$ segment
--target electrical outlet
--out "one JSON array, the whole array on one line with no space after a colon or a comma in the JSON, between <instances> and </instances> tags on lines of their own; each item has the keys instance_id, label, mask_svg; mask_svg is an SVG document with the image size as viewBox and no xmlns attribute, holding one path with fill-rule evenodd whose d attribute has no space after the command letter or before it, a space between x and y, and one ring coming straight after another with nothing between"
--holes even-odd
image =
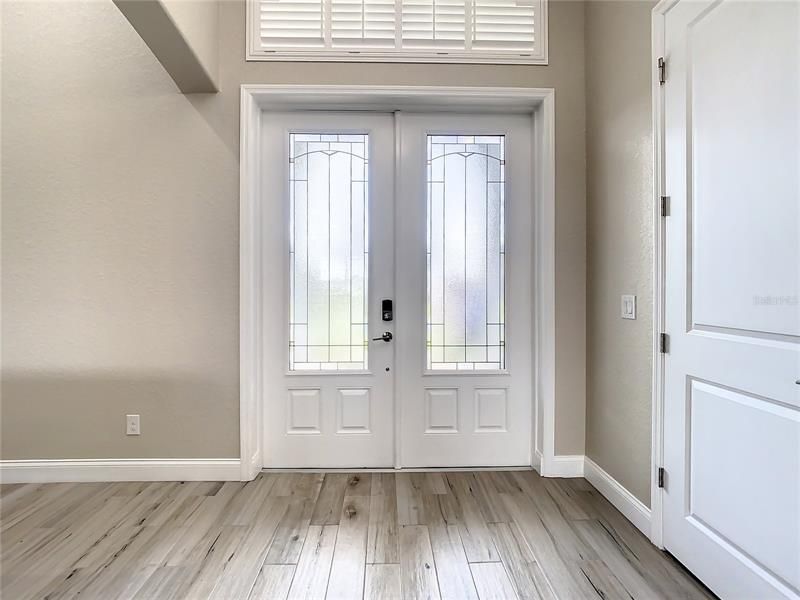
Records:
<instances>
[{"instance_id":1,"label":"electrical outlet","mask_svg":"<svg viewBox=\"0 0 800 600\"><path fill-rule=\"evenodd\" d=\"M140 435L140 415L136 414L127 414L126 417L126 435Z\"/></svg>"},{"instance_id":2,"label":"electrical outlet","mask_svg":"<svg viewBox=\"0 0 800 600\"><path fill-rule=\"evenodd\" d=\"M635 320L636 318L636 295L621 295L621 318Z\"/></svg>"}]
</instances>

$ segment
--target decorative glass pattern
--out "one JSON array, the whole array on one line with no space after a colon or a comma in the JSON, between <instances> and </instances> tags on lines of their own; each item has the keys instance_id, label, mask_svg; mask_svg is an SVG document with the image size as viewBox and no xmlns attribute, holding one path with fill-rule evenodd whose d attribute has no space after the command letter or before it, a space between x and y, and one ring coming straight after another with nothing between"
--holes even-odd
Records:
<instances>
[{"instance_id":1,"label":"decorative glass pattern","mask_svg":"<svg viewBox=\"0 0 800 600\"><path fill-rule=\"evenodd\" d=\"M505 177L504 136L458 135L428 135L427 143L427 369L433 370L505 369L505 291L504 187Z\"/></svg>"},{"instance_id":2,"label":"decorative glass pattern","mask_svg":"<svg viewBox=\"0 0 800 600\"><path fill-rule=\"evenodd\" d=\"M368 326L368 135L291 133L289 142L290 204L290 265L289 370L362 370L367 368Z\"/></svg>"}]
</instances>

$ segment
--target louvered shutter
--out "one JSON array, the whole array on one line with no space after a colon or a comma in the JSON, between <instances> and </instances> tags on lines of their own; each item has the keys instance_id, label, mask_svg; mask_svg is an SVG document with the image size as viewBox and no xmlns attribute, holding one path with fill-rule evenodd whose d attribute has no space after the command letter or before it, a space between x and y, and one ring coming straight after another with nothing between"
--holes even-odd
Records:
<instances>
[{"instance_id":1,"label":"louvered shutter","mask_svg":"<svg viewBox=\"0 0 800 600\"><path fill-rule=\"evenodd\" d=\"M395 0L329 0L331 4L331 37L333 47L393 48L395 44Z\"/></svg>"},{"instance_id":2,"label":"louvered shutter","mask_svg":"<svg viewBox=\"0 0 800 600\"><path fill-rule=\"evenodd\" d=\"M479 50L533 51L535 47L535 10L533 0L473 0L474 6L472 13L473 19L473 29L472 50Z\"/></svg>"},{"instance_id":3,"label":"louvered shutter","mask_svg":"<svg viewBox=\"0 0 800 600\"><path fill-rule=\"evenodd\" d=\"M389 60L433 62L535 63L546 64L546 0L248 0L248 59L321 60Z\"/></svg>"},{"instance_id":4,"label":"louvered shutter","mask_svg":"<svg viewBox=\"0 0 800 600\"><path fill-rule=\"evenodd\" d=\"M262 46L269 48L322 48L325 44L323 22L323 0L259 0L260 12L260 33Z\"/></svg>"},{"instance_id":5,"label":"louvered shutter","mask_svg":"<svg viewBox=\"0 0 800 600\"><path fill-rule=\"evenodd\" d=\"M466 42L466 7L465 0L401 0L401 9L402 17L401 30L402 48L443 48L464 49Z\"/></svg>"}]
</instances>

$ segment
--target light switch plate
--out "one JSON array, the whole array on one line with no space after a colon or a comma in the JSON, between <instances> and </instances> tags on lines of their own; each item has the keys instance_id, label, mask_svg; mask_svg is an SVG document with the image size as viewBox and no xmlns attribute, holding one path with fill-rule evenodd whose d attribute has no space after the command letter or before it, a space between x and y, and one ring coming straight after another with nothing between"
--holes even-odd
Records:
<instances>
[{"instance_id":1,"label":"light switch plate","mask_svg":"<svg viewBox=\"0 0 800 600\"><path fill-rule=\"evenodd\" d=\"M127 414L126 417L126 435L141 435L140 424L140 415L136 414Z\"/></svg>"},{"instance_id":2,"label":"light switch plate","mask_svg":"<svg viewBox=\"0 0 800 600\"><path fill-rule=\"evenodd\" d=\"M636 295L621 295L621 318L625 319L636 320Z\"/></svg>"}]
</instances>

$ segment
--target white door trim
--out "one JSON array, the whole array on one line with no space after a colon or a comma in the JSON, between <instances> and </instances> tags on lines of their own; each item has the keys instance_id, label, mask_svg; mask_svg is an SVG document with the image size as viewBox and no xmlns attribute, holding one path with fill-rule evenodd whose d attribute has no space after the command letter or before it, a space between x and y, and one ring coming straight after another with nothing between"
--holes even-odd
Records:
<instances>
[{"instance_id":1,"label":"white door trim","mask_svg":"<svg viewBox=\"0 0 800 600\"><path fill-rule=\"evenodd\" d=\"M555 176L555 91L551 88L370 86L323 86L246 84L241 86L240 127L240 443L242 479L252 479L262 467L261 428L263 388L262 345L263 268L260 243L265 217L260 205L262 175L259 148L262 113L268 110L364 110L385 112L422 110L426 111L527 113L533 115L534 229L533 375L534 379L533 416L533 459L543 476L555 473Z\"/></svg>"},{"instance_id":2,"label":"white door trim","mask_svg":"<svg viewBox=\"0 0 800 600\"><path fill-rule=\"evenodd\" d=\"M651 21L652 51L651 87L654 151L653 220L654 242L653 265L654 284L653 288L652 385L651 448L651 468L650 539L658 548L663 548L662 490L658 485L658 470L663 464L664 432L663 426L664 378L664 357L660 349L660 334L665 329L665 255L665 225L661 210L661 197L665 191L664 172L664 133L663 88L660 83L658 59L664 57L665 49L664 24L666 14L679 0L662 0L653 8Z\"/></svg>"}]
</instances>

